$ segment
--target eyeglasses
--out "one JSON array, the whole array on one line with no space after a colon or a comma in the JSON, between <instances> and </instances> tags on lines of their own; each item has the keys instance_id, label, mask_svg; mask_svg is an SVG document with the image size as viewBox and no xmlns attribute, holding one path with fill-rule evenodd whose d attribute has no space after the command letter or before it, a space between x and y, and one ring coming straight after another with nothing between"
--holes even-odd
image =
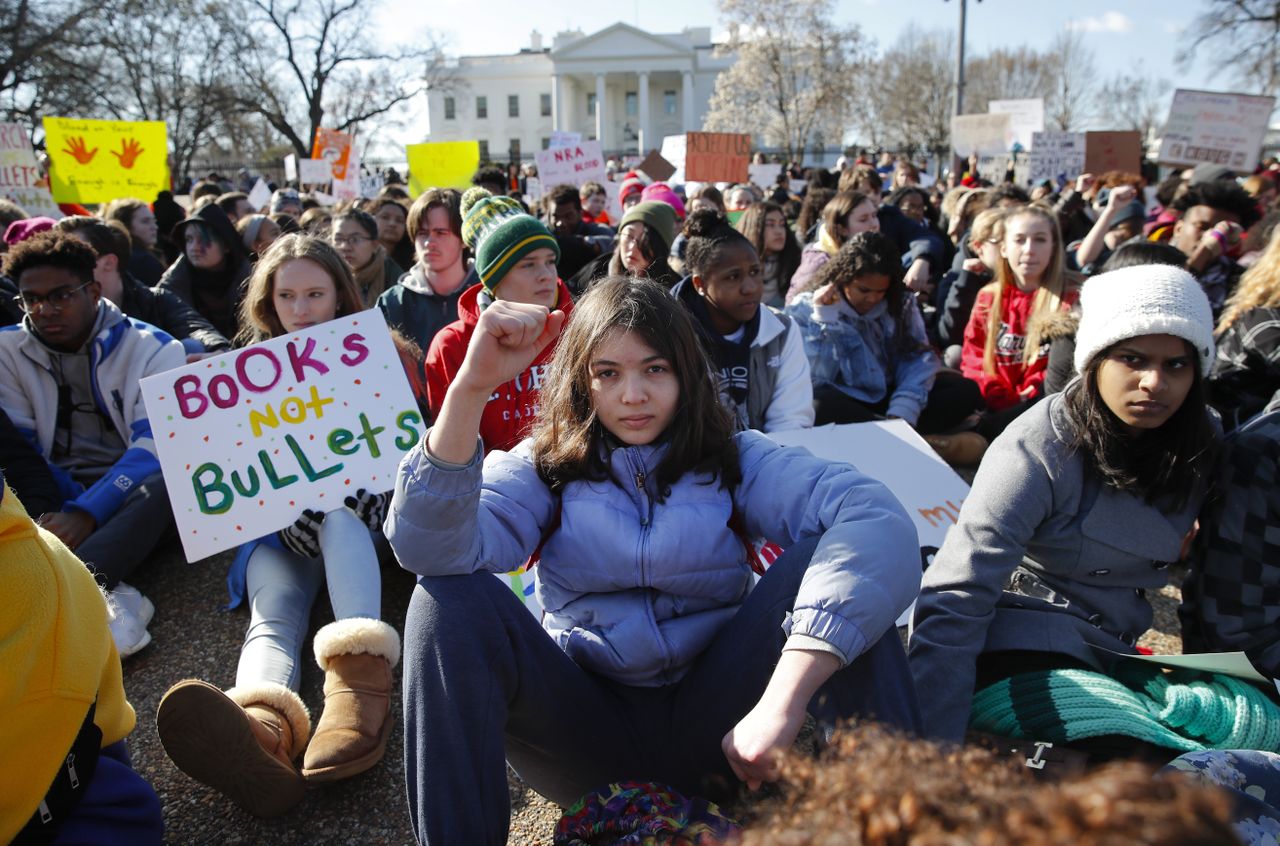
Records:
<instances>
[{"instance_id":1,"label":"eyeglasses","mask_svg":"<svg viewBox=\"0 0 1280 846\"><path fill-rule=\"evenodd\" d=\"M25 313L32 314L43 306L47 306L55 311L61 311L72 299L76 294L92 284L92 280L74 288L63 288L55 290L46 295L33 294L29 292L21 293L13 299Z\"/></svg>"},{"instance_id":2,"label":"eyeglasses","mask_svg":"<svg viewBox=\"0 0 1280 846\"><path fill-rule=\"evenodd\" d=\"M373 238L367 236L361 235L342 236L334 235L331 242L337 247L352 246L357 246L363 243L374 240Z\"/></svg>"}]
</instances>

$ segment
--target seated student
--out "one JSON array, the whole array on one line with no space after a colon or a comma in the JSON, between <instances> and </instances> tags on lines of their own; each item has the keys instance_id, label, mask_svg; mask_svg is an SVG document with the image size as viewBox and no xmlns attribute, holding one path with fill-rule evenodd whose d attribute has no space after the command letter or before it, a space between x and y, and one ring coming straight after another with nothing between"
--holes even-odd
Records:
<instances>
[{"instance_id":1,"label":"seated student","mask_svg":"<svg viewBox=\"0 0 1280 846\"><path fill-rule=\"evenodd\" d=\"M1082 271L1085 275L1092 275L1102 266L1119 246L1141 234L1146 215L1145 207L1138 197L1137 189L1130 185L1119 185L1102 193L1107 194L1106 204L1088 234L1081 241L1071 243L1067 249L1067 256L1073 269Z\"/></svg>"},{"instance_id":2,"label":"seated student","mask_svg":"<svg viewBox=\"0 0 1280 846\"><path fill-rule=\"evenodd\" d=\"M589 224L598 224L608 227L612 227L613 223L607 211L608 195L604 186L597 182L587 181L579 189L580 200L583 210L583 221Z\"/></svg>"},{"instance_id":3,"label":"seated student","mask_svg":"<svg viewBox=\"0 0 1280 846\"><path fill-rule=\"evenodd\" d=\"M230 349L230 342L215 329L212 324L171 291L149 288L125 269L128 261L128 237L118 229L95 218L75 216L61 219L53 230L65 233L89 245L99 258L93 275L101 288L102 296L116 305L128 316L157 327L181 342L188 355L218 352Z\"/></svg>"},{"instance_id":4,"label":"seated student","mask_svg":"<svg viewBox=\"0 0 1280 846\"><path fill-rule=\"evenodd\" d=\"M382 293L397 282L403 274L401 267L389 256L384 245L378 241L378 222L366 212L351 208L336 214L332 219L329 240L351 267L364 308L372 308Z\"/></svg>"},{"instance_id":5,"label":"seated student","mask_svg":"<svg viewBox=\"0 0 1280 846\"><path fill-rule=\"evenodd\" d=\"M1193 184L1173 202L1173 207L1181 216L1174 225L1169 243L1181 250L1187 257L1187 267L1199 279L1217 316L1223 308L1227 297L1235 287L1244 269L1235 261L1242 248L1244 231L1258 219L1258 211L1251 197L1232 180L1215 179L1211 181Z\"/></svg>"},{"instance_id":6,"label":"seated student","mask_svg":"<svg viewBox=\"0 0 1280 846\"><path fill-rule=\"evenodd\" d=\"M437 333L426 356L424 371L431 417L439 416L449 386L459 373L481 313L496 301L534 304L571 315L572 305L568 288L555 276L559 245L543 222L525 213L516 201L508 197L495 197L475 187L463 195L464 240L476 249L475 269L481 281L467 290L459 301L460 318ZM494 449L511 450L524 438L538 414L540 389L555 345L548 345L527 369L493 391L478 427L486 452Z\"/></svg>"},{"instance_id":7,"label":"seated student","mask_svg":"<svg viewBox=\"0 0 1280 846\"><path fill-rule=\"evenodd\" d=\"M614 248L614 231L608 227L598 224L587 223L583 220L581 202L577 188L571 185L564 184L552 187L544 198L544 218L560 245L561 258L558 264L558 274L561 279L570 279L590 261Z\"/></svg>"},{"instance_id":8,"label":"seated student","mask_svg":"<svg viewBox=\"0 0 1280 846\"><path fill-rule=\"evenodd\" d=\"M0 772L0 843L161 844L163 829L160 801L152 787L132 768L125 738L135 728L136 716L123 689L120 660L108 627L110 610L93 578L67 547L32 522L0 469L0 591L5 596L0 648L0 759L5 763Z\"/></svg>"},{"instance_id":9,"label":"seated student","mask_svg":"<svg viewBox=\"0 0 1280 846\"><path fill-rule=\"evenodd\" d=\"M127 230L131 244L131 251L125 269L147 287L156 286L163 274L166 266L159 259L158 245L159 229L155 214L144 201L134 198L121 198L109 202L103 209L101 215L105 221L118 221Z\"/></svg>"},{"instance_id":10,"label":"seated student","mask_svg":"<svg viewBox=\"0 0 1280 846\"><path fill-rule=\"evenodd\" d=\"M634 205L625 212L619 224L617 246L614 250L604 253L584 266L566 285L577 297L586 292L595 282L608 276L629 275L639 278L647 278L669 287L674 286L680 279L669 263L670 247L677 223L676 211L668 204L660 201L648 200Z\"/></svg>"},{"instance_id":11,"label":"seated student","mask_svg":"<svg viewBox=\"0 0 1280 846\"><path fill-rule=\"evenodd\" d=\"M173 229L172 239L184 247L184 254L166 270L157 287L174 293L208 320L220 334L227 338L233 338L239 330L236 320L244 283L252 271L241 238L223 210L214 203L204 206Z\"/></svg>"},{"instance_id":12,"label":"seated student","mask_svg":"<svg viewBox=\"0 0 1280 846\"><path fill-rule=\"evenodd\" d=\"M461 195L456 190L432 188L420 195L410 209L407 221L409 235L414 245L416 260L397 284L390 287L378 298L378 305L391 327L413 341L422 350L429 349L433 338L438 331L458 318L457 303L463 292L478 280L469 266L462 238Z\"/></svg>"},{"instance_id":13,"label":"seated student","mask_svg":"<svg viewBox=\"0 0 1280 846\"><path fill-rule=\"evenodd\" d=\"M763 287L761 262L750 242L719 213L704 210L690 216L684 230L689 242L685 259L690 274L671 291L689 311L699 328L717 376L722 401L740 427L768 432L811 427L814 419L813 388L801 333L788 316L761 305Z\"/></svg>"},{"instance_id":14,"label":"seated student","mask_svg":"<svg viewBox=\"0 0 1280 846\"><path fill-rule=\"evenodd\" d=\"M143 378L184 364L182 345L152 326L124 316L114 304L101 297L101 286L93 277L98 257L88 245L62 233L48 233L21 243L6 255L6 273L17 281L26 316L22 324L0 329L0 406L47 461L60 485L61 509L42 514L38 522L79 555L123 607L111 625L121 655L128 656L150 642L143 618L153 611L149 602L122 581L146 558L173 522L139 382Z\"/></svg>"},{"instance_id":15,"label":"seated student","mask_svg":"<svg viewBox=\"0 0 1280 846\"><path fill-rule=\"evenodd\" d=\"M1152 622L1152 609L1143 594L1168 582L1166 568L1179 557L1203 501L1218 436L1203 396L1202 381L1213 355L1212 318L1207 299L1192 275L1174 267L1156 265L1125 268L1091 278L1084 287L1075 359L1082 378L1022 415L990 446L958 519L925 575L908 648L917 688L930 694L922 700L928 734L949 741L963 740L975 691L1028 669L1106 669L1092 645L1127 654Z\"/></svg>"},{"instance_id":16,"label":"seated student","mask_svg":"<svg viewBox=\"0 0 1280 846\"><path fill-rule=\"evenodd\" d=\"M799 265L801 249L794 235L788 227L782 207L772 202L760 202L748 207L735 226L752 244L763 263L763 289L762 300L765 305L779 309L783 307L793 276Z\"/></svg>"},{"instance_id":17,"label":"seated student","mask_svg":"<svg viewBox=\"0 0 1280 846\"><path fill-rule=\"evenodd\" d=\"M402 268L407 267L414 261L416 254L412 236L407 231L408 214L405 203L385 194L363 204L363 210L372 216L378 228L378 240L389 258Z\"/></svg>"},{"instance_id":18,"label":"seated student","mask_svg":"<svg viewBox=\"0 0 1280 846\"><path fill-rule=\"evenodd\" d=\"M859 422L900 417L923 434L932 435L954 429L983 405L976 385L954 373L939 379L940 363L928 341L918 307L903 283L903 271L896 246L881 233L865 232L854 235L820 271L818 291L799 295L786 310L803 334L812 379L816 425ZM952 445L945 441L951 459L961 463L974 463L987 442L971 432Z\"/></svg>"},{"instance_id":19,"label":"seated student","mask_svg":"<svg viewBox=\"0 0 1280 846\"><path fill-rule=\"evenodd\" d=\"M879 232L880 222L877 212L878 203L876 198L870 195L852 191L840 191L823 207L816 240L803 248L799 265L793 276L786 298L788 305L798 294L816 289L814 280L819 270L840 248L852 235L865 231Z\"/></svg>"},{"instance_id":20,"label":"seated student","mask_svg":"<svg viewBox=\"0 0 1280 846\"><path fill-rule=\"evenodd\" d=\"M332 512L304 511L296 523L274 535L242 545L227 576L232 608L248 600L251 619L238 658L235 687L225 692L194 678L173 685L161 700L155 721L160 740L175 765L189 776L218 790L251 814L267 818L285 813L302 801L305 783L339 781L374 767L383 756L390 731L392 671L399 659L400 640L394 628L380 619L381 581L373 535L380 531L389 493L360 489ZM271 338L361 311L362 305L347 264L326 242L309 236L287 235L277 241L255 268L243 306L241 343ZM336 620L317 631L313 644L316 661L325 673L324 708L313 735L308 711L297 694L301 678L300 657L316 595L325 582ZM292 762L305 751L301 774Z\"/></svg>"},{"instance_id":21,"label":"seated student","mask_svg":"<svg viewBox=\"0 0 1280 846\"><path fill-rule=\"evenodd\" d=\"M1261 411L1280 388L1280 227L1276 227L1263 254L1243 275L1227 302L1217 328L1218 341L1217 355L1209 381L1211 403L1222 414L1225 428L1233 430Z\"/></svg>"},{"instance_id":22,"label":"seated student","mask_svg":"<svg viewBox=\"0 0 1280 846\"><path fill-rule=\"evenodd\" d=\"M249 256L251 261L255 263L282 233L281 227L270 217L262 214L253 214L245 217L237 222L236 229Z\"/></svg>"},{"instance_id":23,"label":"seated student","mask_svg":"<svg viewBox=\"0 0 1280 846\"><path fill-rule=\"evenodd\" d=\"M993 280L994 273L1000 262L1000 246L1003 240L1006 210L1002 208L986 208L977 214L964 237L965 244L956 256L968 255L959 261L959 267L953 267L940 285L939 294L943 296L937 318L937 336L940 346L956 350L945 349L950 364L958 366L964 334L978 293Z\"/></svg>"},{"instance_id":24,"label":"seated student","mask_svg":"<svg viewBox=\"0 0 1280 846\"><path fill-rule=\"evenodd\" d=\"M775 755L792 746L808 708L822 727L856 714L913 730L917 710L892 620L915 596L919 542L908 517L890 493L850 466L817 460L803 450L779 447L757 432L738 432L721 405L692 321L662 285L615 277L580 299L552 362L535 433L512 453L493 451L482 462L476 428L492 390L523 370L560 332L565 317L542 306L497 302L482 313L460 374L449 390L438 422L402 462L386 527L401 565L421 575L406 620L406 775L415 836L425 843L505 844L509 803L506 760L538 792L565 806L592 787L626 778L658 781L714 799L730 793L739 779L751 787L776 778ZM487 573L507 571L537 551L536 592L545 613L540 627L509 588ZM788 549L755 586L743 537L771 537Z\"/></svg>"}]
</instances>

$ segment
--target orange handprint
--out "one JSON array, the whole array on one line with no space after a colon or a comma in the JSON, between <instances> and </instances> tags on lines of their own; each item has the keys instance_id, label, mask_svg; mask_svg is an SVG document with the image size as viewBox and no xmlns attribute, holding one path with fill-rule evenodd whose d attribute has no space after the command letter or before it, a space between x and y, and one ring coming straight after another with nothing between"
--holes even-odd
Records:
<instances>
[{"instance_id":1,"label":"orange handprint","mask_svg":"<svg viewBox=\"0 0 1280 846\"><path fill-rule=\"evenodd\" d=\"M134 138L129 139L122 139L122 147L121 152L110 151L113 156L116 156L122 168L131 169L140 155L145 151Z\"/></svg>"},{"instance_id":2,"label":"orange handprint","mask_svg":"<svg viewBox=\"0 0 1280 846\"><path fill-rule=\"evenodd\" d=\"M83 136L76 136L67 138L67 146L62 152L66 153L74 158L79 164L84 165L88 164L94 157L98 151L96 147L91 150L87 150Z\"/></svg>"}]
</instances>

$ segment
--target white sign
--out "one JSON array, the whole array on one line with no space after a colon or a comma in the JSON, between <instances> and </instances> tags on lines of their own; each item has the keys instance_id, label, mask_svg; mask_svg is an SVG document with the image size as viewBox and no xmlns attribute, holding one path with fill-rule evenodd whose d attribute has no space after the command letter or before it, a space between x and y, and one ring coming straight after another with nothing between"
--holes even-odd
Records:
<instances>
[{"instance_id":1,"label":"white sign","mask_svg":"<svg viewBox=\"0 0 1280 846\"><path fill-rule=\"evenodd\" d=\"M1030 179L1034 184L1047 179L1056 181L1060 176L1068 180L1072 180L1084 172L1086 157L1086 134L1077 132L1035 132L1033 136L1030 157Z\"/></svg>"},{"instance_id":2,"label":"white sign","mask_svg":"<svg viewBox=\"0 0 1280 846\"><path fill-rule=\"evenodd\" d=\"M299 182L304 185L316 185L330 182L332 178L332 164L326 159L301 159L297 161Z\"/></svg>"},{"instance_id":3,"label":"white sign","mask_svg":"<svg viewBox=\"0 0 1280 846\"><path fill-rule=\"evenodd\" d=\"M749 164L748 169L750 182L768 192L774 187L776 180L782 169L782 164Z\"/></svg>"},{"instance_id":4,"label":"white sign","mask_svg":"<svg viewBox=\"0 0 1280 846\"><path fill-rule=\"evenodd\" d=\"M660 153L676 170L668 180L669 184L677 184L685 182L685 164L687 156L687 138L685 134L664 137Z\"/></svg>"},{"instance_id":5,"label":"white sign","mask_svg":"<svg viewBox=\"0 0 1280 846\"><path fill-rule=\"evenodd\" d=\"M1044 102L1042 98L1009 100L993 100L988 103L988 113L993 114L1009 114L1010 120L1005 141L1005 149L1011 151L1018 149L1023 151L1032 149L1033 133L1044 131Z\"/></svg>"},{"instance_id":6,"label":"white sign","mask_svg":"<svg viewBox=\"0 0 1280 846\"><path fill-rule=\"evenodd\" d=\"M535 156L539 178L544 186L553 186L564 184L579 186L588 181L605 182L607 178L604 158L599 141L585 141L575 146L539 151Z\"/></svg>"},{"instance_id":7,"label":"white sign","mask_svg":"<svg viewBox=\"0 0 1280 846\"><path fill-rule=\"evenodd\" d=\"M44 216L58 219L62 217L62 212L54 201L49 186L49 180L42 172L35 157L29 136L21 125L16 123L0 123L0 195L15 203L31 216Z\"/></svg>"},{"instance_id":8,"label":"white sign","mask_svg":"<svg viewBox=\"0 0 1280 846\"><path fill-rule=\"evenodd\" d=\"M289 154L284 157L284 168L286 181L296 182L298 178L297 158L295 154Z\"/></svg>"},{"instance_id":9,"label":"white sign","mask_svg":"<svg viewBox=\"0 0 1280 846\"><path fill-rule=\"evenodd\" d=\"M1177 89L1174 94L1169 113L1163 132L1158 160L1163 164L1193 166L1204 163L1223 165L1239 173L1250 173L1257 166L1260 150L1275 103L1274 97Z\"/></svg>"},{"instance_id":10,"label":"white sign","mask_svg":"<svg viewBox=\"0 0 1280 846\"><path fill-rule=\"evenodd\" d=\"M976 153L980 156L997 156L1008 152L1005 141L1012 118L1007 114L975 114L953 116L951 120L951 133L952 147L956 156L965 159Z\"/></svg>"},{"instance_id":11,"label":"white sign","mask_svg":"<svg viewBox=\"0 0 1280 846\"><path fill-rule=\"evenodd\" d=\"M424 425L381 312L374 308L146 378L141 386L173 512L189 562L273 533L293 523L304 509L333 511L360 488L379 493L392 489L399 460L419 439Z\"/></svg>"},{"instance_id":12,"label":"white sign","mask_svg":"<svg viewBox=\"0 0 1280 846\"><path fill-rule=\"evenodd\" d=\"M356 200L362 197L362 181L359 150L355 142L356 137L352 136L344 178L333 180L333 196L336 201L343 201Z\"/></svg>"},{"instance_id":13,"label":"white sign","mask_svg":"<svg viewBox=\"0 0 1280 846\"><path fill-rule=\"evenodd\" d=\"M553 131L549 141L549 149L557 149L567 147L575 147L583 142L582 133L578 132L562 131Z\"/></svg>"},{"instance_id":14,"label":"white sign","mask_svg":"<svg viewBox=\"0 0 1280 846\"><path fill-rule=\"evenodd\" d=\"M384 186L384 180L381 174L377 173L363 174L360 177L360 194L362 198L375 198Z\"/></svg>"},{"instance_id":15,"label":"white sign","mask_svg":"<svg viewBox=\"0 0 1280 846\"><path fill-rule=\"evenodd\" d=\"M260 213L268 207L272 193L267 183L264 178L259 177L249 194L248 199L255 213Z\"/></svg>"}]
</instances>

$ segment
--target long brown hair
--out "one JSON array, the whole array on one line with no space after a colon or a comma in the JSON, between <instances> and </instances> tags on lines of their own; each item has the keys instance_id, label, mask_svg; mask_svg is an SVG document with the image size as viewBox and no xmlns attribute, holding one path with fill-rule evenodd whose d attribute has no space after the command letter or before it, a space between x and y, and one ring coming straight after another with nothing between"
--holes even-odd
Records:
<instances>
[{"instance_id":1,"label":"long brown hair","mask_svg":"<svg viewBox=\"0 0 1280 846\"><path fill-rule=\"evenodd\" d=\"M1061 233L1055 214L1038 206L1025 206L1008 213L1003 220L1004 239L1008 234L1014 219L1028 216L1040 219L1049 226L1054 246L1050 260L1041 278L1028 319L1026 339L1023 355L1024 364L1029 365L1039 357L1042 333L1040 325L1041 318L1061 310L1066 292L1067 280L1065 272L1065 260ZM1016 277L1008 259L1003 256L995 270L995 280L983 290L992 291L992 300L988 316L983 359L985 372L990 376L996 372L995 353L1005 291L1015 285Z\"/></svg>"},{"instance_id":2,"label":"long brown hair","mask_svg":"<svg viewBox=\"0 0 1280 846\"><path fill-rule=\"evenodd\" d=\"M554 491L579 478L600 481L608 477L605 431L597 416L591 394L590 358L598 346L614 331L633 332L670 363L679 384L679 405L674 424L662 435L669 447L655 473L660 502L671 485L689 471L712 474L723 487L734 488L742 478L731 417L722 405L696 329L688 313L664 286L647 280L613 275L600 281L575 305L573 317L558 343L541 392L541 409L532 433L534 459L540 476Z\"/></svg>"},{"instance_id":3,"label":"long brown hair","mask_svg":"<svg viewBox=\"0 0 1280 846\"><path fill-rule=\"evenodd\" d=\"M334 282L337 300L336 317L357 313L363 310L363 304L348 265L328 242L317 237L301 234L287 234L277 239L258 262L249 281L239 314L240 330L235 339L237 346L245 346L286 333L273 304L275 274L284 264L297 259L307 259L320 266Z\"/></svg>"},{"instance_id":4,"label":"long brown hair","mask_svg":"<svg viewBox=\"0 0 1280 846\"><path fill-rule=\"evenodd\" d=\"M823 209L821 218L825 230L836 245L841 246L848 239L841 235L839 227L844 223L852 212L865 202L870 201L875 202L870 195L857 191L839 191L826 205Z\"/></svg>"}]
</instances>

